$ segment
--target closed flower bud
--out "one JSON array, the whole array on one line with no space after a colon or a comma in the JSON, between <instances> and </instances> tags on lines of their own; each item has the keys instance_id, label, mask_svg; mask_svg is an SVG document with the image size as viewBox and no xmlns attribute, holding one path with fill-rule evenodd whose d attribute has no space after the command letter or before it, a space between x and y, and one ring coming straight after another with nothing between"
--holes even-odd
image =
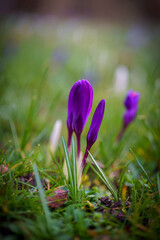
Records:
<instances>
[{"instance_id":1,"label":"closed flower bud","mask_svg":"<svg viewBox=\"0 0 160 240\"><path fill-rule=\"evenodd\" d=\"M121 130L117 137L117 141L118 143L121 139L128 125L135 119L138 109L138 105L140 97L140 93L138 92L134 92L133 90L129 90L124 102L124 107L125 105L126 110L123 116L123 125Z\"/></svg>"},{"instance_id":2,"label":"closed flower bud","mask_svg":"<svg viewBox=\"0 0 160 240\"><path fill-rule=\"evenodd\" d=\"M140 97L140 93L138 92L132 91L134 90L129 90L127 95L124 101L124 104L127 110L130 110L134 108L138 108L138 104Z\"/></svg>"},{"instance_id":3,"label":"closed flower bud","mask_svg":"<svg viewBox=\"0 0 160 240\"><path fill-rule=\"evenodd\" d=\"M129 90L129 91L126 98L124 102L124 104L126 108L126 112L124 114L123 119L123 123L124 127L126 127L135 119L138 109L138 104L140 97L140 93L138 92L134 92L133 90Z\"/></svg>"},{"instance_id":4,"label":"closed flower bud","mask_svg":"<svg viewBox=\"0 0 160 240\"><path fill-rule=\"evenodd\" d=\"M86 162L86 159L88 155L88 152L92 146L95 142L97 138L100 126L103 118L105 107L105 101L103 98L100 103L98 105L93 116L91 124L89 131L87 135L87 144L86 151L82 162L82 166L83 168Z\"/></svg>"},{"instance_id":5,"label":"closed flower bud","mask_svg":"<svg viewBox=\"0 0 160 240\"><path fill-rule=\"evenodd\" d=\"M91 85L87 80L83 79L82 79L73 84L73 85L70 92L68 102L68 115L67 119L68 135L68 148L70 148L72 134L75 132L77 138L77 142L78 154L80 153L80 136L85 125L89 115L92 107L93 95L93 90Z\"/></svg>"}]
</instances>

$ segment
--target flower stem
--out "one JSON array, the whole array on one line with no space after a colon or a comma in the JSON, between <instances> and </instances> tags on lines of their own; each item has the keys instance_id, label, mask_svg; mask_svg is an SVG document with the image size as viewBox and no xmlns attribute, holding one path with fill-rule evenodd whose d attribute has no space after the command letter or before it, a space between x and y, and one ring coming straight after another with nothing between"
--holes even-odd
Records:
<instances>
[{"instance_id":1,"label":"flower stem","mask_svg":"<svg viewBox=\"0 0 160 240\"><path fill-rule=\"evenodd\" d=\"M118 143L118 141L119 143L122 138L124 134L126 128L127 127L123 125L123 126L116 139L117 144Z\"/></svg>"},{"instance_id":2,"label":"flower stem","mask_svg":"<svg viewBox=\"0 0 160 240\"><path fill-rule=\"evenodd\" d=\"M80 134L76 134L77 140L77 160L80 156L80 149L81 151L80 146L80 142L81 140L80 139L81 135Z\"/></svg>"},{"instance_id":3,"label":"flower stem","mask_svg":"<svg viewBox=\"0 0 160 240\"><path fill-rule=\"evenodd\" d=\"M83 169L86 163L86 160L88 156L88 153L89 149L87 145L86 149L82 162L82 169Z\"/></svg>"},{"instance_id":4,"label":"flower stem","mask_svg":"<svg viewBox=\"0 0 160 240\"><path fill-rule=\"evenodd\" d=\"M71 142L73 131L72 130L68 130L68 142L67 144L69 155L71 151Z\"/></svg>"}]
</instances>

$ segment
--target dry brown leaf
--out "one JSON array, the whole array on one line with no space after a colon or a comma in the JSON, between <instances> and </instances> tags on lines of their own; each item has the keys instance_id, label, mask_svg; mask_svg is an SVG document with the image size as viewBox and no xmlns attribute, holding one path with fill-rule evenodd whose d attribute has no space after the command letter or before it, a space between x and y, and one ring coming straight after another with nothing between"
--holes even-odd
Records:
<instances>
[{"instance_id":1,"label":"dry brown leaf","mask_svg":"<svg viewBox=\"0 0 160 240\"><path fill-rule=\"evenodd\" d=\"M0 172L3 174L8 171L8 166L3 164L1 164L0 167Z\"/></svg>"},{"instance_id":2,"label":"dry brown leaf","mask_svg":"<svg viewBox=\"0 0 160 240\"><path fill-rule=\"evenodd\" d=\"M52 192L53 196L48 196L47 198L48 204L51 208L55 208L59 207L65 203L67 199L67 191L63 190L59 188L56 189Z\"/></svg>"}]
</instances>

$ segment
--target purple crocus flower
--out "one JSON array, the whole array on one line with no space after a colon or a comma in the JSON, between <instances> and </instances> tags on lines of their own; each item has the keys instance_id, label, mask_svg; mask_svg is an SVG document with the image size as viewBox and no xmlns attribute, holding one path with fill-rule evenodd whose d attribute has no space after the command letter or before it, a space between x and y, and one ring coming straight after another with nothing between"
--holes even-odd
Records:
<instances>
[{"instance_id":1,"label":"purple crocus flower","mask_svg":"<svg viewBox=\"0 0 160 240\"><path fill-rule=\"evenodd\" d=\"M98 105L93 116L91 124L89 131L87 135L87 145L86 149L82 163L82 167L83 169L86 162L86 159L88 155L88 152L96 140L98 135L99 129L103 118L105 107L105 101L103 98Z\"/></svg>"},{"instance_id":2,"label":"purple crocus flower","mask_svg":"<svg viewBox=\"0 0 160 240\"><path fill-rule=\"evenodd\" d=\"M117 138L117 141L120 141L125 131L125 130L130 123L135 119L138 109L138 104L140 97L140 93L138 92L132 91L134 90L129 90L125 100L124 101L124 105L126 109L126 110L123 116L123 125L121 130Z\"/></svg>"},{"instance_id":3,"label":"purple crocus flower","mask_svg":"<svg viewBox=\"0 0 160 240\"><path fill-rule=\"evenodd\" d=\"M70 152L71 139L73 132L75 132L77 139L77 152L79 157L80 151L80 137L89 115L92 107L93 95L93 90L91 85L87 80L83 79L74 83L72 87L69 95L68 104L68 116L67 120L68 134L68 148Z\"/></svg>"},{"instance_id":4,"label":"purple crocus flower","mask_svg":"<svg viewBox=\"0 0 160 240\"><path fill-rule=\"evenodd\" d=\"M132 91L134 90L129 90L127 94L125 101L124 99L124 104L127 110L134 109L132 108L136 108L138 107L138 103L140 98L140 93L138 92Z\"/></svg>"}]
</instances>

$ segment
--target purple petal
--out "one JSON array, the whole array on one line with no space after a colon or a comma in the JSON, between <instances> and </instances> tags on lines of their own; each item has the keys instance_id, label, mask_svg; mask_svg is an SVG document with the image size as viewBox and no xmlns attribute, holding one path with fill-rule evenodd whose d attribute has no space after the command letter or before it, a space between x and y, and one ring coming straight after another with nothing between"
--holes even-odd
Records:
<instances>
[{"instance_id":1,"label":"purple petal","mask_svg":"<svg viewBox=\"0 0 160 240\"><path fill-rule=\"evenodd\" d=\"M87 80L83 79L78 81L72 86L69 96L68 103L68 110L67 127L72 129L77 134L81 134L89 115L91 110L93 98L93 92L92 88L90 84ZM72 119L71 116L71 112L72 114Z\"/></svg>"},{"instance_id":2,"label":"purple petal","mask_svg":"<svg viewBox=\"0 0 160 240\"><path fill-rule=\"evenodd\" d=\"M74 104L73 105L74 101L74 96L77 88L80 84L80 80L75 83L73 85L69 94L68 103L68 110L67 125L68 129L72 129L73 132L72 124L73 126L73 116L74 118L73 114Z\"/></svg>"},{"instance_id":3,"label":"purple petal","mask_svg":"<svg viewBox=\"0 0 160 240\"><path fill-rule=\"evenodd\" d=\"M83 82L84 96L83 100L84 110L83 115L84 113L84 124L86 123L92 107L93 97L93 91L92 87L88 81L84 79L82 80Z\"/></svg>"},{"instance_id":4,"label":"purple petal","mask_svg":"<svg viewBox=\"0 0 160 240\"><path fill-rule=\"evenodd\" d=\"M72 111L68 116L67 121L67 125L68 129L72 129L72 122L73 116Z\"/></svg>"},{"instance_id":5,"label":"purple petal","mask_svg":"<svg viewBox=\"0 0 160 240\"><path fill-rule=\"evenodd\" d=\"M130 110L126 110L126 112L125 112L123 117L124 127L126 127L135 119L137 112L138 108L134 108Z\"/></svg>"},{"instance_id":6,"label":"purple petal","mask_svg":"<svg viewBox=\"0 0 160 240\"><path fill-rule=\"evenodd\" d=\"M75 92L75 91L80 84L80 80L76 82L75 82L72 87L69 94L68 103L68 117L70 114L73 110L73 99Z\"/></svg>"},{"instance_id":7,"label":"purple petal","mask_svg":"<svg viewBox=\"0 0 160 240\"><path fill-rule=\"evenodd\" d=\"M126 98L124 102L124 104L126 108L126 112L124 114L123 119L123 123L124 127L128 126L128 124L129 124L135 119L138 109L138 104L140 97L140 93L138 92L132 91L134 90L129 90Z\"/></svg>"},{"instance_id":8,"label":"purple petal","mask_svg":"<svg viewBox=\"0 0 160 240\"><path fill-rule=\"evenodd\" d=\"M73 109L72 108L73 118L73 129L75 124L75 123L77 119L77 117L78 119L81 114L82 116L83 108L83 87L81 83L77 86L77 87L74 93L72 101Z\"/></svg>"},{"instance_id":9,"label":"purple petal","mask_svg":"<svg viewBox=\"0 0 160 240\"><path fill-rule=\"evenodd\" d=\"M124 107L125 105L126 110L123 116L123 125L121 130L118 135L116 139L116 140L118 143L121 139L122 138L127 126L135 119L138 109L138 104L140 97L140 93L138 92L134 92L133 90L129 90L127 94L126 98L124 102Z\"/></svg>"},{"instance_id":10,"label":"purple petal","mask_svg":"<svg viewBox=\"0 0 160 240\"><path fill-rule=\"evenodd\" d=\"M134 92L133 90L129 90L125 100L124 103L125 107L129 110L135 107L137 107L140 97L140 93L138 92Z\"/></svg>"},{"instance_id":11,"label":"purple petal","mask_svg":"<svg viewBox=\"0 0 160 240\"><path fill-rule=\"evenodd\" d=\"M81 134L82 130L83 130L84 124L83 120L82 115L78 115L78 116L74 122L74 124L73 128L75 132L77 135Z\"/></svg>"},{"instance_id":12,"label":"purple petal","mask_svg":"<svg viewBox=\"0 0 160 240\"><path fill-rule=\"evenodd\" d=\"M90 149L92 145L93 145L97 138L100 126L103 118L105 107L105 101L103 98L100 103L98 105L93 116L91 124L87 137L87 143L88 149Z\"/></svg>"}]
</instances>

